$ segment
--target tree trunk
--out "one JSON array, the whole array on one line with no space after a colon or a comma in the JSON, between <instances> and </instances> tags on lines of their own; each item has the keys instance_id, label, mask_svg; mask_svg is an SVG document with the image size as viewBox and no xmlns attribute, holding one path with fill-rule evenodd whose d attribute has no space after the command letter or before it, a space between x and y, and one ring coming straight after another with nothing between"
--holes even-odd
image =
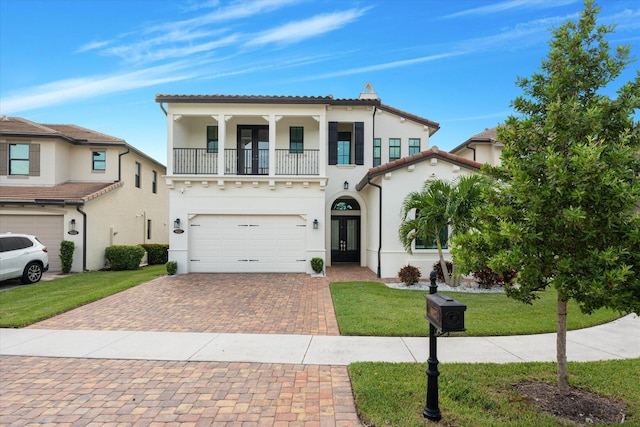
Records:
<instances>
[{"instance_id":1,"label":"tree trunk","mask_svg":"<svg viewBox=\"0 0 640 427\"><path fill-rule=\"evenodd\" d=\"M451 286L450 280L450 276L448 270L443 254L441 243L438 235L436 233L436 242L439 256L440 264L442 269L442 273L446 284L450 286Z\"/></svg>"},{"instance_id":2,"label":"tree trunk","mask_svg":"<svg viewBox=\"0 0 640 427\"><path fill-rule=\"evenodd\" d=\"M569 390L567 371L566 335L567 333L567 301L562 299L559 293L557 303L557 361L558 365L557 370L558 388L561 394L568 394Z\"/></svg>"}]
</instances>

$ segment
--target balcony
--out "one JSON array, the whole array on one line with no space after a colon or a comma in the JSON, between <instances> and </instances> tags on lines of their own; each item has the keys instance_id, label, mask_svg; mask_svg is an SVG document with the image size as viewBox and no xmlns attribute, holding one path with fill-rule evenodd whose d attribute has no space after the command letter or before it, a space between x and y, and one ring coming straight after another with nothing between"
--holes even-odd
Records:
<instances>
[{"instance_id":1,"label":"balcony","mask_svg":"<svg viewBox=\"0 0 640 427\"><path fill-rule=\"evenodd\" d=\"M224 149L224 175L269 175L269 149ZM173 148L173 173L177 175L183 174L188 175L218 175L218 153L208 152L206 148ZM292 152L288 149L276 149L274 163L275 175L304 176L310 176L319 175L319 149L307 149L300 152Z\"/></svg>"}]
</instances>

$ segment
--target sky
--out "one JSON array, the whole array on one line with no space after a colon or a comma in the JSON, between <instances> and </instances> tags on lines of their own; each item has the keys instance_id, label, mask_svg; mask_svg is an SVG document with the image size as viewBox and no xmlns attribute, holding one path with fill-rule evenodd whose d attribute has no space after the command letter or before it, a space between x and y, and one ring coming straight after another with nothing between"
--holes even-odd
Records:
<instances>
[{"instance_id":1,"label":"sky","mask_svg":"<svg viewBox=\"0 0 640 427\"><path fill-rule=\"evenodd\" d=\"M357 98L369 82L384 104L439 123L441 128L430 138L430 145L448 151L475 135L502 123L513 111L509 105L522 91L516 84L517 77L528 77L540 70L540 65L548 53L553 30L568 20L576 20L584 5L580 0L249 0L243 1L221 0L0 0L0 114L51 124L75 124L122 139L166 165L166 118L155 98L156 94L323 96L332 95L336 98ZM632 45L632 56L640 59L640 2L636 0L599 0L598 24L616 24L616 31L608 37L611 45ZM615 86L633 79L640 65L635 61L611 87L611 96L615 96Z\"/></svg>"}]
</instances>

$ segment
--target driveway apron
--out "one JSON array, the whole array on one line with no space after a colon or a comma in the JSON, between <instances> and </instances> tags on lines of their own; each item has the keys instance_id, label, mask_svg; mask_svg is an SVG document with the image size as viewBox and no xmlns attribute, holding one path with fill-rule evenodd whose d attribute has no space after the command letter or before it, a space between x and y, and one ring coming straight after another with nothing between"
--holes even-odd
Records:
<instances>
[{"instance_id":1,"label":"driveway apron","mask_svg":"<svg viewBox=\"0 0 640 427\"><path fill-rule=\"evenodd\" d=\"M0 425L20 426L25 425L106 425L255 426L360 426L346 366L331 366L226 362L181 362L81 359L2 356L0 374ZM329 288L329 281L358 280L377 280L369 270L359 267L327 268L327 277L318 278L300 274L192 274L162 277L31 326L43 329L152 331L278 334L339 335Z\"/></svg>"}]
</instances>

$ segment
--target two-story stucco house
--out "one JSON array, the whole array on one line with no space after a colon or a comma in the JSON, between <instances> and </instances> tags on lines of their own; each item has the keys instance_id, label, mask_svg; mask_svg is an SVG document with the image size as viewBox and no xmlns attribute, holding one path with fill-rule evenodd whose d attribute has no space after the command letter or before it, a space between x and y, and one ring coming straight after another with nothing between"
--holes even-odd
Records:
<instances>
[{"instance_id":1,"label":"two-story stucco house","mask_svg":"<svg viewBox=\"0 0 640 427\"><path fill-rule=\"evenodd\" d=\"M146 155L121 139L74 125L39 124L22 118L3 116L0 120L0 232L26 233L35 235L48 247L50 271L60 271L59 248L62 240L74 241L75 247L72 271L96 270L105 266L105 247L116 244L167 243L169 231L167 187L161 179L166 172L165 166Z\"/></svg>"},{"instance_id":2,"label":"two-story stucco house","mask_svg":"<svg viewBox=\"0 0 640 427\"><path fill-rule=\"evenodd\" d=\"M429 150L429 139L439 128L439 124L383 104L369 83L357 99L339 99L332 97L213 95L157 95L156 100L167 117L168 149L167 182L173 231L170 235L170 259L178 262L178 272L311 272L310 259L318 256L328 265L355 263L369 268L381 277L395 277L402 266L410 263L428 271L437 259L437 250L426 243L408 255L397 238L402 200L409 192L420 189L425 181L434 177L449 179L476 171L481 164L433 148Z\"/></svg>"}]
</instances>

